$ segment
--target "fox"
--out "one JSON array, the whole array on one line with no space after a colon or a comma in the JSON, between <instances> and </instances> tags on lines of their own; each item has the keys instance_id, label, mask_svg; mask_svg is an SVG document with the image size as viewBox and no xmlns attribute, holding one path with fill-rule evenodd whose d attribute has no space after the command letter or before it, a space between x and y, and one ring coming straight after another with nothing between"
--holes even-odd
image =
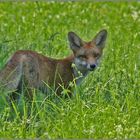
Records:
<instances>
[{"instance_id":1,"label":"fox","mask_svg":"<svg viewBox=\"0 0 140 140\"><path fill-rule=\"evenodd\" d=\"M87 42L87 41L82 40L76 33L72 32L68 32L68 36L69 46L72 51L71 55L62 59L57 59L45 56L41 54L31 50L20 50L16 51L13 55L4 66L4 67L0 72L0 88L2 88L5 90L9 91L10 97L13 100L17 99L17 94L14 93L20 93L21 91L23 82L25 83L24 84L28 90L28 94L24 96L30 99L32 99L33 95L32 89L36 89L46 94L48 93L50 89L53 85L57 95L61 95L63 89L61 85L65 88L69 89L69 91L71 91L70 82L73 82L75 78L75 82L78 86L81 82L90 72L95 70L98 65L104 49L107 36L107 31L106 29L102 29L92 40ZM70 98L72 96L72 92L70 92L69 94Z\"/></svg>"}]
</instances>

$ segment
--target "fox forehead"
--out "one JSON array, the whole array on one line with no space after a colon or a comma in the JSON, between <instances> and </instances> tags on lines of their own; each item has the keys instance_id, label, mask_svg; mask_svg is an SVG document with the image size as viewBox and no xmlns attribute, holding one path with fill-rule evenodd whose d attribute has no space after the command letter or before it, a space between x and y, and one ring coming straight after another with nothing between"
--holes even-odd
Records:
<instances>
[{"instance_id":1,"label":"fox forehead","mask_svg":"<svg viewBox=\"0 0 140 140\"><path fill-rule=\"evenodd\" d=\"M95 47L95 43L91 42L85 42L83 45L83 47L89 49L87 48L91 48Z\"/></svg>"},{"instance_id":2,"label":"fox forehead","mask_svg":"<svg viewBox=\"0 0 140 140\"><path fill-rule=\"evenodd\" d=\"M102 53L102 50L98 48L93 44L89 42L87 43L85 43L84 46L79 49L76 54L77 56L80 55L87 55L100 54Z\"/></svg>"}]
</instances>

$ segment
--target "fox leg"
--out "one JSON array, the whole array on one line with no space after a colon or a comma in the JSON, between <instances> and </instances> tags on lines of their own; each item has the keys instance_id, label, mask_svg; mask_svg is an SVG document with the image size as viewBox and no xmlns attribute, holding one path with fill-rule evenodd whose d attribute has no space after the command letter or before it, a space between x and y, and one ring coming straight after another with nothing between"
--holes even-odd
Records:
<instances>
[{"instance_id":1,"label":"fox leg","mask_svg":"<svg viewBox=\"0 0 140 140\"><path fill-rule=\"evenodd\" d=\"M4 90L4 91L8 91L10 92L10 96L14 99L17 98L15 92L21 93L22 90L24 94L28 99L32 98L33 94L32 92L33 88L37 88L38 90L39 82L39 65L37 60L35 60L33 56L24 54L20 54L13 56L2 71L0 71L0 88ZM28 90L23 90L23 88L27 89ZM16 58L18 59L15 59Z\"/></svg>"},{"instance_id":2,"label":"fox leg","mask_svg":"<svg viewBox=\"0 0 140 140\"><path fill-rule=\"evenodd\" d=\"M0 82L3 89L3 86L5 90L6 89L8 91L12 91L16 90L18 86L22 75L21 74L19 67L17 66L16 68L11 70L9 67L7 67L3 70L0 72Z\"/></svg>"},{"instance_id":3,"label":"fox leg","mask_svg":"<svg viewBox=\"0 0 140 140\"><path fill-rule=\"evenodd\" d=\"M21 71L22 74L20 78L18 89L18 91L22 92L20 91L22 90L24 95L26 98L27 99L30 101L33 99L33 91L34 89L38 89L39 85L39 65L37 60L36 59L35 60L33 56L24 54L25 55L23 55L20 57L22 61L21 60L22 64L21 62L22 66L21 69L22 73Z\"/></svg>"},{"instance_id":4,"label":"fox leg","mask_svg":"<svg viewBox=\"0 0 140 140\"><path fill-rule=\"evenodd\" d=\"M24 75L24 79L26 84L26 88L28 89L26 94L25 96L30 100L32 100L33 99L34 89L39 89L39 70L37 64L38 66L37 62L31 63L33 62L28 61L30 62L27 62L23 69L24 73L25 73Z\"/></svg>"},{"instance_id":5,"label":"fox leg","mask_svg":"<svg viewBox=\"0 0 140 140\"><path fill-rule=\"evenodd\" d=\"M7 93L8 91L8 98L7 96L8 102L11 102L12 99L13 101L17 99L19 97L19 93L16 92L20 82L22 75L22 67L19 65L15 66L9 63L9 65L8 63L2 71L0 71L0 86L1 90Z\"/></svg>"}]
</instances>

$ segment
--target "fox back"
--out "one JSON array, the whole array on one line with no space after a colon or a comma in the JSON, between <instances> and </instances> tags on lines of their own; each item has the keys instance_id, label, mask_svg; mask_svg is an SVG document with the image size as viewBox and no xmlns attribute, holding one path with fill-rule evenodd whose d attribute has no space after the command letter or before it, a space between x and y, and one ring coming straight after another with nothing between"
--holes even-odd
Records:
<instances>
[{"instance_id":1,"label":"fox back","mask_svg":"<svg viewBox=\"0 0 140 140\"><path fill-rule=\"evenodd\" d=\"M91 71L92 71L96 68L98 64L104 48L107 35L107 31L105 30L101 30L92 40L88 42L84 41L77 35L73 32L69 32L68 34L69 46L73 53L69 56L63 59L55 59L48 57L45 56L33 51L25 50L20 50L14 53L14 54L4 67L0 72L0 83L2 88L3 86L3 89L10 90L11 92L12 98L16 98L15 94L15 90L16 91L20 92L23 84L24 83L29 92L28 93L29 97L32 97L32 89L38 89L45 93L49 92L53 88L58 95L61 95L61 92L64 88L71 89L70 82L76 81L76 84L80 84L81 80ZM69 95L73 94L70 91Z\"/></svg>"}]
</instances>

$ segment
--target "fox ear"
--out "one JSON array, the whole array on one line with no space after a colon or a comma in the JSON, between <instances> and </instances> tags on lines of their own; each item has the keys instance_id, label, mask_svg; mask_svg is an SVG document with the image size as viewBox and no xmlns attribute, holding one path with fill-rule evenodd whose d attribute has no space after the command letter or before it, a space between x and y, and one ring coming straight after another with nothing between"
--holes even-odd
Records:
<instances>
[{"instance_id":1,"label":"fox ear","mask_svg":"<svg viewBox=\"0 0 140 140\"><path fill-rule=\"evenodd\" d=\"M97 47L103 49L105 47L105 43L107 36L107 30L104 29L102 30L97 34L93 40L93 41Z\"/></svg>"},{"instance_id":2,"label":"fox ear","mask_svg":"<svg viewBox=\"0 0 140 140\"><path fill-rule=\"evenodd\" d=\"M68 39L70 44L70 48L74 51L72 52L75 52L80 48L83 46L83 41L79 38L81 37L77 37L79 36L77 35L73 32L69 32L68 35Z\"/></svg>"}]
</instances>

